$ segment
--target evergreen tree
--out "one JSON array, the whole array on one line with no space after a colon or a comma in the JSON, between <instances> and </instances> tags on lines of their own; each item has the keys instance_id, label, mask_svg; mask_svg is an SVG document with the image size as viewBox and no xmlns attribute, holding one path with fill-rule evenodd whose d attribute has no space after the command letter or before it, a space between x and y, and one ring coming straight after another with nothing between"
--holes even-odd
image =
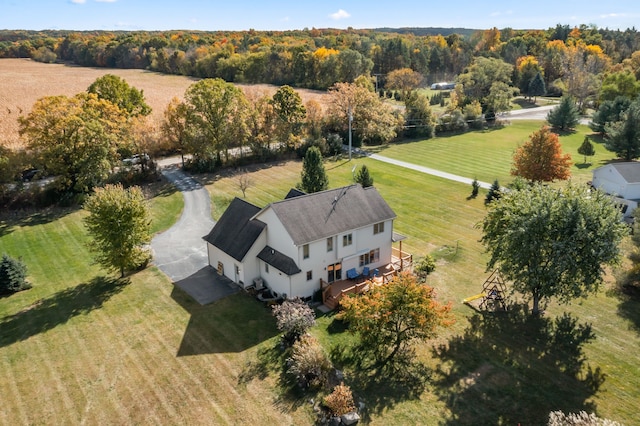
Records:
<instances>
[{"instance_id":1,"label":"evergreen tree","mask_svg":"<svg viewBox=\"0 0 640 426\"><path fill-rule=\"evenodd\" d=\"M585 136L584 140L580 147L578 148L578 152L579 154L584 156L584 162L586 165L586 157L595 155L595 150L593 144L592 144L587 136Z\"/></svg>"},{"instance_id":2,"label":"evergreen tree","mask_svg":"<svg viewBox=\"0 0 640 426\"><path fill-rule=\"evenodd\" d=\"M530 81L528 87L528 95L534 97L534 104L535 102L535 97L539 96L543 96L546 92L546 86L543 77L539 71Z\"/></svg>"},{"instance_id":3,"label":"evergreen tree","mask_svg":"<svg viewBox=\"0 0 640 426\"><path fill-rule=\"evenodd\" d=\"M27 272L26 266L19 260L13 258L4 253L0 262L0 294L8 294L24 290L31 288L31 284L26 280Z\"/></svg>"},{"instance_id":4,"label":"evergreen tree","mask_svg":"<svg viewBox=\"0 0 640 426\"><path fill-rule=\"evenodd\" d=\"M355 177L355 181L360 184L363 188L369 187L373 185L373 178L370 176L369 171L366 165L363 165L357 172Z\"/></svg>"},{"instance_id":5,"label":"evergreen tree","mask_svg":"<svg viewBox=\"0 0 640 426\"><path fill-rule=\"evenodd\" d=\"M301 174L301 182L298 188L307 193L314 193L328 189L328 178L322 162L322 156L319 149L314 146L307 150L307 152L303 160L303 166Z\"/></svg>"},{"instance_id":6,"label":"evergreen tree","mask_svg":"<svg viewBox=\"0 0 640 426\"><path fill-rule=\"evenodd\" d=\"M472 180L472 190L471 197L473 198L477 197L477 196L479 192L480 184L477 179L474 178L473 182Z\"/></svg>"},{"instance_id":7,"label":"evergreen tree","mask_svg":"<svg viewBox=\"0 0 640 426\"><path fill-rule=\"evenodd\" d=\"M605 147L627 161L640 157L640 101L635 100L623 115L622 121L604 126L608 137L605 144Z\"/></svg>"},{"instance_id":8,"label":"evergreen tree","mask_svg":"<svg viewBox=\"0 0 640 426\"><path fill-rule=\"evenodd\" d=\"M619 96L612 101L605 101L601 103L597 111L593 114L591 122L589 123L589 127L595 132L605 134L606 125L617 122L622 120L623 113L628 109L631 103L630 98Z\"/></svg>"},{"instance_id":9,"label":"evergreen tree","mask_svg":"<svg viewBox=\"0 0 640 426\"><path fill-rule=\"evenodd\" d=\"M485 200L485 205L487 205L491 203L491 202L495 200L499 200L501 198L502 194L500 185L497 179L496 179L491 186L488 191Z\"/></svg>"},{"instance_id":10,"label":"evergreen tree","mask_svg":"<svg viewBox=\"0 0 640 426\"><path fill-rule=\"evenodd\" d=\"M579 112L572 97L563 97L559 105L550 111L547 116L547 120L552 126L561 130L566 130L574 128L579 123Z\"/></svg>"}]
</instances>

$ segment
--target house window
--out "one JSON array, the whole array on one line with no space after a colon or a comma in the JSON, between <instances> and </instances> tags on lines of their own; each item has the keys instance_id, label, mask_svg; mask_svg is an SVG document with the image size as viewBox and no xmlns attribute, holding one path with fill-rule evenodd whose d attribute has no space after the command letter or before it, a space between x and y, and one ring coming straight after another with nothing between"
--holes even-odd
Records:
<instances>
[{"instance_id":1,"label":"house window","mask_svg":"<svg viewBox=\"0 0 640 426\"><path fill-rule=\"evenodd\" d=\"M309 244L305 244L304 246L303 244L303 257L304 259L308 259L309 257Z\"/></svg>"},{"instance_id":2,"label":"house window","mask_svg":"<svg viewBox=\"0 0 640 426\"><path fill-rule=\"evenodd\" d=\"M376 234L378 234L384 232L384 222L382 222L374 224L373 229L374 236Z\"/></svg>"},{"instance_id":3,"label":"house window","mask_svg":"<svg viewBox=\"0 0 640 426\"><path fill-rule=\"evenodd\" d=\"M330 283L341 280L341 270L342 266L341 263L335 263L337 264L332 264L327 266L327 281Z\"/></svg>"},{"instance_id":4,"label":"house window","mask_svg":"<svg viewBox=\"0 0 640 426\"><path fill-rule=\"evenodd\" d=\"M332 252L333 250L333 237L329 237L331 238L327 238L327 252Z\"/></svg>"},{"instance_id":5,"label":"house window","mask_svg":"<svg viewBox=\"0 0 640 426\"><path fill-rule=\"evenodd\" d=\"M359 266L363 266L378 262L379 260L379 248L372 250L371 251L360 256Z\"/></svg>"},{"instance_id":6,"label":"house window","mask_svg":"<svg viewBox=\"0 0 640 426\"><path fill-rule=\"evenodd\" d=\"M307 271L306 274L307 278L307 282L308 281L312 280L312 271Z\"/></svg>"},{"instance_id":7,"label":"house window","mask_svg":"<svg viewBox=\"0 0 640 426\"><path fill-rule=\"evenodd\" d=\"M352 234L347 234L343 236L343 247L349 246L352 245L353 241L353 239Z\"/></svg>"},{"instance_id":8,"label":"house window","mask_svg":"<svg viewBox=\"0 0 640 426\"><path fill-rule=\"evenodd\" d=\"M269 273L269 266L266 262L265 265L265 273Z\"/></svg>"}]
</instances>

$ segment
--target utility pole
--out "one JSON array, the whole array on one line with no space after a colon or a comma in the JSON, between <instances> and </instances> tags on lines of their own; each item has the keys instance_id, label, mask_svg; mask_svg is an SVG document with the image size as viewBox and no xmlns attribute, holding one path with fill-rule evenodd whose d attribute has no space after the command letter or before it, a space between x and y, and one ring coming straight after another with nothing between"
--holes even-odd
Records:
<instances>
[{"instance_id":1,"label":"utility pole","mask_svg":"<svg viewBox=\"0 0 640 426\"><path fill-rule=\"evenodd\" d=\"M353 118L351 106L349 103L348 108L348 125L349 129L348 142L349 157L349 161L351 161L352 157L352 124Z\"/></svg>"}]
</instances>

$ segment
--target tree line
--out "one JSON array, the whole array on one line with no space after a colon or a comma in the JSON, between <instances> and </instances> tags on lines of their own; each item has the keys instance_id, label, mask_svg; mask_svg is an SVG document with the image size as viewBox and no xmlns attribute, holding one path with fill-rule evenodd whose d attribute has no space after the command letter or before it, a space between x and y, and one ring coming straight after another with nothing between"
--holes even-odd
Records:
<instances>
[{"instance_id":1,"label":"tree line","mask_svg":"<svg viewBox=\"0 0 640 426\"><path fill-rule=\"evenodd\" d=\"M573 27L558 24L555 28L544 30L515 30L510 28L498 29L442 35L426 35L423 31L401 32L366 30L309 29L293 31L145 31L126 32L114 31L0 31L0 58L28 57L45 62L68 61L85 66L147 69L164 73L186 75L204 78L221 78L228 82L263 83L320 89L327 89L337 82L352 82L361 74L375 74L384 85L386 75L396 69L409 68L426 77L429 82L449 80L460 74L478 56L497 58L515 67L520 67L523 57L534 57L544 70L541 74L547 87L557 87L553 84L579 57L564 55L564 49L582 44L590 53L600 54L603 61L618 64L631 58L632 54L640 49L640 36L635 28L619 31L584 25ZM599 67L597 60L590 67Z\"/></svg>"}]
</instances>

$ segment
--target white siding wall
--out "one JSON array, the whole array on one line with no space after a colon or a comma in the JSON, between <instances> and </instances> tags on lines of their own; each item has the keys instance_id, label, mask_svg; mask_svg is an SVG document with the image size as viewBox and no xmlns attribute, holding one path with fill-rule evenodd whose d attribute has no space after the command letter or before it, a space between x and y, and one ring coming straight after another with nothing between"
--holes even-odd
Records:
<instances>
[{"instance_id":1,"label":"white siding wall","mask_svg":"<svg viewBox=\"0 0 640 426\"><path fill-rule=\"evenodd\" d=\"M207 242L208 247L208 251L209 261L210 266L217 270L218 268L218 262L222 262L224 271L223 272L226 277L230 278L233 282L238 282L239 280L235 275L235 265L239 265L242 272L242 265L237 261L230 256L214 246Z\"/></svg>"},{"instance_id":2,"label":"white siding wall","mask_svg":"<svg viewBox=\"0 0 640 426\"><path fill-rule=\"evenodd\" d=\"M593 179L592 183L594 187L612 195L617 195L626 198L640 198L640 197L629 197L625 194L626 190L626 182L622 176L610 165L609 165L596 169L593 173Z\"/></svg>"},{"instance_id":3,"label":"white siding wall","mask_svg":"<svg viewBox=\"0 0 640 426\"><path fill-rule=\"evenodd\" d=\"M627 183L625 192L624 197L624 198L629 199L640 199L640 183Z\"/></svg>"},{"instance_id":4,"label":"white siding wall","mask_svg":"<svg viewBox=\"0 0 640 426\"><path fill-rule=\"evenodd\" d=\"M244 283L245 288L253 284L253 279L261 277L260 265L261 261L257 258L258 253L266 246L266 232L263 231L249 251L248 251L243 260L243 264L241 267L241 272L242 280Z\"/></svg>"}]
</instances>

